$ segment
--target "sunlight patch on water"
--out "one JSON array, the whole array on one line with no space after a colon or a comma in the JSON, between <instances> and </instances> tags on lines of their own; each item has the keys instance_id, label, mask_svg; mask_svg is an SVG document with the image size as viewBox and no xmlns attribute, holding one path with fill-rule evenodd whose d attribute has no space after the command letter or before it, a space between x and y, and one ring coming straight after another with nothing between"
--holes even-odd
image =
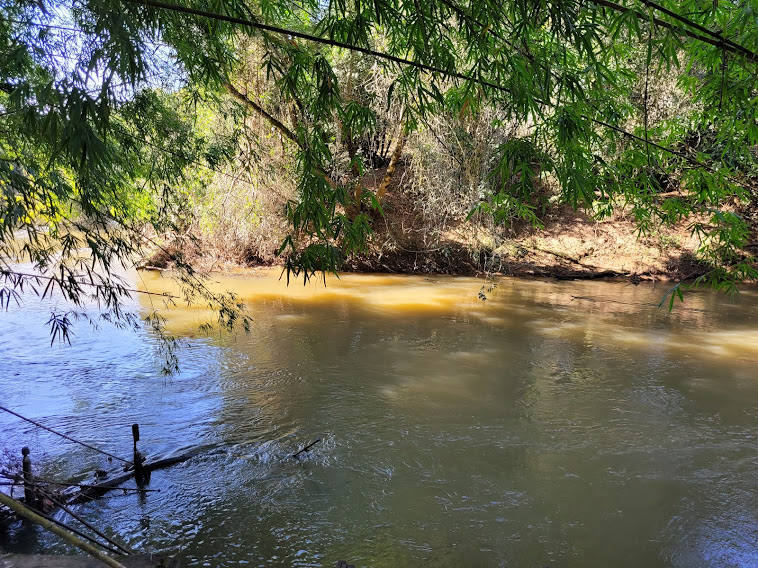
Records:
<instances>
[{"instance_id":1,"label":"sunlight patch on water","mask_svg":"<svg viewBox=\"0 0 758 568\"><path fill-rule=\"evenodd\" d=\"M671 335L666 341L666 348L676 353L707 358L715 361L727 359L758 362L758 330L750 329L740 330L710 330L706 332L697 330L690 331L684 335Z\"/></svg>"},{"instance_id":2,"label":"sunlight patch on water","mask_svg":"<svg viewBox=\"0 0 758 568\"><path fill-rule=\"evenodd\" d=\"M300 321L304 320L308 318L308 316L304 314L280 314L276 316L275 315L275 319L279 321Z\"/></svg>"},{"instance_id":3,"label":"sunlight patch on water","mask_svg":"<svg viewBox=\"0 0 758 568\"><path fill-rule=\"evenodd\" d=\"M735 505L731 510L716 510L712 516L700 519L686 516L686 510L672 519L668 530L674 539L670 554L671 564L676 568L689 568L695 566L713 566L735 568L753 568L758 565L758 549L756 549L756 535L758 535L758 523L752 510L746 510L747 503Z\"/></svg>"},{"instance_id":4,"label":"sunlight patch on water","mask_svg":"<svg viewBox=\"0 0 758 568\"><path fill-rule=\"evenodd\" d=\"M515 279L505 279L489 294L486 303L477 298L482 279L445 277L431 278L397 275L355 275L327 276L326 285L319 279L313 279L304 286L301 281L294 281L288 286L279 269L253 271L244 275L212 275L213 289L220 290L232 289L248 305L248 313L254 320L276 306L280 308L274 316L276 321L306 328L318 323L302 310L315 306L336 309L342 319L357 310L383 319L398 317L455 317L465 322L478 322L499 330L514 327L532 329L545 338L576 340L598 345L621 345L626 348L647 349L654 347L712 359L724 357L758 357L758 333L751 330L699 330L705 316L705 302L716 302L729 308L723 317L738 318L740 310L726 298L701 292L687 296L685 306L676 306L673 312L657 307L662 291L655 288L601 282L557 283L532 281L525 284ZM180 305L161 312L168 318L169 331L195 337L201 324L215 321L216 314L208 310ZM140 272L140 283L152 292L177 292L170 275L156 272ZM678 321L690 329L685 335L653 332L649 324L667 325ZM746 298L756 291L749 289L742 295ZM142 304L147 307L147 298L141 298Z\"/></svg>"},{"instance_id":5,"label":"sunlight patch on water","mask_svg":"<svg viewBox=\"0 0 758 568\"><path fill-rule=\"evenodd\" d=\"M758 329L750 329L748 330L727 330L713 331L707 334L703 334L698 340L699 345L705 344L712 347L720 347L731 356L752 354L758 356Z\"/></svg>"},{"instance_id":6,"label":"sunlight patch on water","mask_svg":"<svg viewBox=\"0 0 758 568\"><path fill-rule=\"evenodd\" d=\"M559 322L544 320L535 320L528 323L533 328L540 334L547 337L574 337L584 335L586 328L586 323L582 322Z\"/></svg>"},{"instance_id":7,"label":"sunlight patch on water","mask_svg":"<svg viewBox=\"0 0 758 568\"><path fill-rule=\"evenodd\" d=\"M327 276L326 285L319 279L313 279L305 285L299 282L292 282L288 287L285 279L279 279L279 270L256 271L247 278L230 275L214 275L207 285L216 292L231 289L242 299L252 305L259 302L284 299L288 302L329 305L338 300L349 301L352 305L383 315L402 313L440 313L453 312L476 305L479 280L473 278L429 280L416 277L385 275L343 275L339 278ZM165 274L154 271L142 271L140 275L143 288L154 293L177 293L169 272ZM171 325L177 325L182 318L182 323L191 325L209 316L208 310L179 306L171 310ZM194 312L194 315L184 314L179 318L177 312ZM143 298L143 304L147 307L148 298Z\"/></svg>"},{"instance_id":8,"label":"sunlight patch on water","mask_svg":"<svg viewBox=\"0 0 758 568\"><path fill-rule=\"evenodd\" d=\"M449 353L445 357L454 361L469 362L467 363L476 362L481 362L488 355L484 352L461 351L457 351Z\"/></svg>"},{"instance_id":9,"label":"sunlight patch on water","mask_svg":"<svg viewBox=\"0 0 758 568\"><path fill-rule=\"evenodd\" d=\"M496 327L504 327L510 325L510 323L506 318L500 317L480 315L479 318L483 323Z\"/></svg>"}]
</instances>

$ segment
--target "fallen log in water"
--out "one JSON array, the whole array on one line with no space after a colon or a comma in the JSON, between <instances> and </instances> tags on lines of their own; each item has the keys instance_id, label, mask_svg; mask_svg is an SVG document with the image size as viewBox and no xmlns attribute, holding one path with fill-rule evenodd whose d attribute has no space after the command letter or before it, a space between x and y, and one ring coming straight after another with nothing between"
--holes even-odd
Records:
<instances>
[{"instance_id":1,"label":"fallen log in water","mask_svg":"<svg viewBox=\"0 0 758 568\"><path fill-rule=\"evenodd\" d=\"M130 471L113 478L88 486L75 486L62 493L65 504L68 505L86 502L96 498L117 487L134 477L134 472Z\"/></svg>"},{"instance_id":2,"label":"fallen log in water","mask_svg":"<svg viewBox=\"0 0 758 568\"><path fill-rule=\"evenodd\" d=\"M188 460L196 456L200 452L189 452L181 455L161 459L156 461L144 464L143 467L147 472L171 466Z\"/></svg>"},{"instance_id":3,"label":"fallen log in water","mask_svg":"<svg viewBox=\"0 0 758 568\"><path fill-rule=\"evenodd\" d=\"M132 469L115 477L106 479L98 483L75 487L64 496L66 505L86 502L96 498L112 490L116 489L121 485L135 476L135 470ZM143 471L148 473L160 469L184 462L197 455L196 451L179 455L142 464Z\"/></svg>"}]
</instances>

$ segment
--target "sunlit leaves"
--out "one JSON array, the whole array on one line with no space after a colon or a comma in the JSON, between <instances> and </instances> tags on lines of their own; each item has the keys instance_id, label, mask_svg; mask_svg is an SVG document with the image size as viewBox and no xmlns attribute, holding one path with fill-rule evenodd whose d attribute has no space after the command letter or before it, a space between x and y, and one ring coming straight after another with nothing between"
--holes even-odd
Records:
<instances>
[{"instance_id":1,"label":"sunlit leaves","mask_svg":"<svg viewBox=\"0 0 758 568\"><path fill-rule=\"evenodd\" d=\"M163 17L128 5L74 0L65 6L40 3L3 4L0 27L0 149L0 274L5 284L0 289L0 307L20 301L25 290L43 297L61 297L78 309L54 313L49 320L53 341L70 342L72 324L80 319L133 328L133 315L123 310L123 300L133 292L118 273L136 262L152 245L146 238L149 231L183 231L181 187L191 179L197 166L227 160L235 153L217 137L206 139L180 106L179 96L139 91L161 64L154 46L182 28L182 41L189 39L184 17ZM245 321L238 302L211 294L195 279L194 292L219 301L223 326ZM192 77L220 77L212 55L230 53L225 38L219 36L203 54L206 71L193 67ZM18 263L30 263L34 273L19 272ZM190 27L200 41L208 38L199 29ZM87 316L86 309L94 309L99 315ZM231 3L225 3L227 9L243 9ZM162 340L171 341L161 328Z\"/></svg>"}]
</instances>

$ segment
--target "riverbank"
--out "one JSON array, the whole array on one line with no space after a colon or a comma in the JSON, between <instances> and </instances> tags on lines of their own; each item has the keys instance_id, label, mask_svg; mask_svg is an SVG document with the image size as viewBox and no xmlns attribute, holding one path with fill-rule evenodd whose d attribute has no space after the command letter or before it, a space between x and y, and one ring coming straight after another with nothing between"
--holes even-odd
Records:
<instances>
[{"instance_id":1,"label":"riverbank","mask_svg":"<svg viewBox=\"0 0 758 568\"><path fill-rule=\"evenodd\" d=\"M705 274L709 268L695 257L700 243L690 232L685 223L669 227L658 227L654 234L638 237L632 220L620 215L598 222L582 212L566 207L544 216L543 227L532 227L523 223L495 231L473 230L471 226L459 226L446 231L433 247L425 248L411 238L402 240L389 224L378 229L368 254L348 260L346 270L358 272L432 273L453 274L494 274L525 277L546 277L565 279L626 278L633 282L648 280L689 280Z\"/></svg>"},{"instance_id":2,"label":"riverbank","mask_svg":"<svg viewBox=\"0 0 758 568\"><path fill-rule=\"evenodd\" d=\"M707 273L710 266L698 260L697 253L701 243L689 228L693 220L687 220L671 226L658 226L648 235L639 235L633 217L620 212L603 221L568 206L553 206L540 216L541 228L521 221L499 226L478 222L456 222L433 228L409 196L396 192L383 205L383 216L376 215L373 220L374 233L365 253L346 258L343 270L347 272L371 273L477 275L481 274L567 279L623 278L635 283L642 281L688 281ZM157 251L143 264L147 267L171 268L175 254L180 254L199 268L208 271L230 272L243 268L282 265L281 260L273 255L260 253L260 247L254 251L225 251L200 241L174 241L164 249ZM273 250L277 243L271 242L265 249Z\"/></svg>"}]
</instances>

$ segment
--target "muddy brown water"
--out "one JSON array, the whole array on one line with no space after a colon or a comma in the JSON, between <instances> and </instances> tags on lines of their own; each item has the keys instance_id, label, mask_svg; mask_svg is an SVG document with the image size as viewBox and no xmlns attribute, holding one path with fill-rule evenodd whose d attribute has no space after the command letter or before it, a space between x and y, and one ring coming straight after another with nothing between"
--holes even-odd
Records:
<instances>
[{"instance_id":1,"label":"muddy brown water","mask_svg":"<svg viewBox=\"0 0 758 568\"><path fill-rule=\"evenodd\" d=\"M180 349L181 373L161 379L156 340L148 331L92 330L80 322L71 347L51 345L45 324L54 301L25 303L0 315L0 392L3 405L105 450L129 456L132 422L140 423L142 451L155 458L195 448L203 452L185 464L153 473L149 487L161 491L140 497L116 492L77 511L133 549L180 554L190 566L329 566L344 558L357 566L670 567L755 567L758 558L758 292L750 287L734 300L712 292L694 292L671 313L657 306L667 286L593 282L550 282L504 279L480 300L481 279L360 275L286 287L275 272L223 278L218 287L234 289L246 302L253 321L250 333L202 335L197 328L209 314L180 306L164 310L171 329L185 340ZM31 445L39 475L81 480L94 468L106 465L100 456L0 413L0 446L15 450ZM14 552L67 553L71 550L33 528L13 526L0 537L0 546ZM155 291L172 290L169 279L143 272L137 282ZM287 456L318 436L324 439L303 460ZM144 314L149 302L143 298L131 306Z\"/></svg>"}]
</instances>

